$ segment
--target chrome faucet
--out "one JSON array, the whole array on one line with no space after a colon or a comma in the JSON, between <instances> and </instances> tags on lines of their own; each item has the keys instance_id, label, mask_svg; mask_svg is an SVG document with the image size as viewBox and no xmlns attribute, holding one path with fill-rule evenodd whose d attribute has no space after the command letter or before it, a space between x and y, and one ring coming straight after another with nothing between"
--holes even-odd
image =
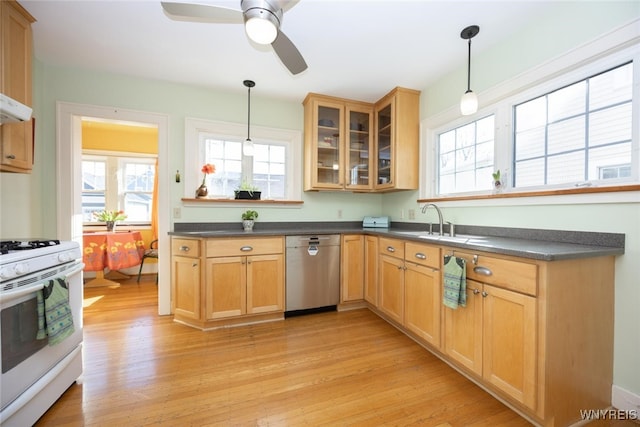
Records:
<instances>
[{"instance_id":1,"label":"chrome faucet","mask_svg":"<svg viewBox=\"0 0 640 427\"><path fill-rule=\"evenodd\" d=\"M431 203L427 203L429 204L425 204L422 208L422 214L426 213L427 209L431 206L435 208L437 212L439 220L439 234L441 237L444 233L443 232L443 217L442 213L439 208L435 204Z\"/></svg>"}]
</instances>

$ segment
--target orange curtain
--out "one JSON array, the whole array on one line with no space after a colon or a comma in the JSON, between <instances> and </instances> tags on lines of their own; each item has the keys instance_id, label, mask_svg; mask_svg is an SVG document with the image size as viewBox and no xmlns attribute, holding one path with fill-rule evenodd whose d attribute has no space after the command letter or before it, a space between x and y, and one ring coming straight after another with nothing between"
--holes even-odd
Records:
<instances>
[{"instance_id":1,"label":"orange curtain","mask_svg":"<svg viewBox=\"0 0 640 427\"><path fill-rule=\"evenodd\" d=\"M155 166L154 180L154 184L152 196L152 201L151 224L151 229L153 240L158 239L158 159L156 159Z\"/></svg>"}]
</instances>

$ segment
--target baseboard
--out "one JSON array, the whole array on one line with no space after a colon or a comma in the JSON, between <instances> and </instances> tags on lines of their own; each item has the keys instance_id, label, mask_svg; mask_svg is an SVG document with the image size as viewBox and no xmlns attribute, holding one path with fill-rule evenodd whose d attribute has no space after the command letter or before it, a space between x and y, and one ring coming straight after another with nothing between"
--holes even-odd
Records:
<instances>
[{"instance_id":1,"label":"baseboard","mask_svg":"<svg viewBox=\"0 0 640 427\"><path fill-rule=\"evenodd\" d=\"M635 411L636 414L640 414L640 395L635 394L620 387L613 384L612 389L612 406L618 410L629 411Z\"/></svg>"}]
</instances>

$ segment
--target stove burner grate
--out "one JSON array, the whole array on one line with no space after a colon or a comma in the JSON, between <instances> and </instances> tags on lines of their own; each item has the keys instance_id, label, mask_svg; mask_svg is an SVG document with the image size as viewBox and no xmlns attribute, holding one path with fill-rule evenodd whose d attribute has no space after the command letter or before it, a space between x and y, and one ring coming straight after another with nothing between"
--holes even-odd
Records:
<instances>
[{"instance_id":1,"label":"stove burner grate","mask_svg":"<svg viewBox=\"0 0 640 427\"><path fill-rule=\"evenodd\" d=\"M52 239L50 240L36 240L22 241L16 240L0 241L0 254L7 254L11 251L16 250L27 250L41 248L51 246L59 245L61 241Z\"/></svg>"}]
</instances>

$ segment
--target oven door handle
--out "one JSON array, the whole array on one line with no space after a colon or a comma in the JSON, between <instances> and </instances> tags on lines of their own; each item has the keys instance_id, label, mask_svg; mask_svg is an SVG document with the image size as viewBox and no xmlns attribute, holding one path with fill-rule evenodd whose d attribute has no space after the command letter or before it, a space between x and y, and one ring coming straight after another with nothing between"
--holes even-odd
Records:
<instances>
[{"instance_id":1,"label":"oven door handle","mask_svg":"<svg viewBox=\"0 0 640 427\"><path fill-rule=\"evenodd\" d=\"M10 292L4 295L0 293L0 303L10 301L21 297L28 294L42 290L44 287L45 281L44 279L36 284L28 286L22 288L13 292ZM61 273L65 277L69 277L79 273L84 269L84 265L81 261L77 265ZM56 277L60 277L60 274L51 278L48 278L48 280L55 279Z\"/></svg>"}]
</instances>

